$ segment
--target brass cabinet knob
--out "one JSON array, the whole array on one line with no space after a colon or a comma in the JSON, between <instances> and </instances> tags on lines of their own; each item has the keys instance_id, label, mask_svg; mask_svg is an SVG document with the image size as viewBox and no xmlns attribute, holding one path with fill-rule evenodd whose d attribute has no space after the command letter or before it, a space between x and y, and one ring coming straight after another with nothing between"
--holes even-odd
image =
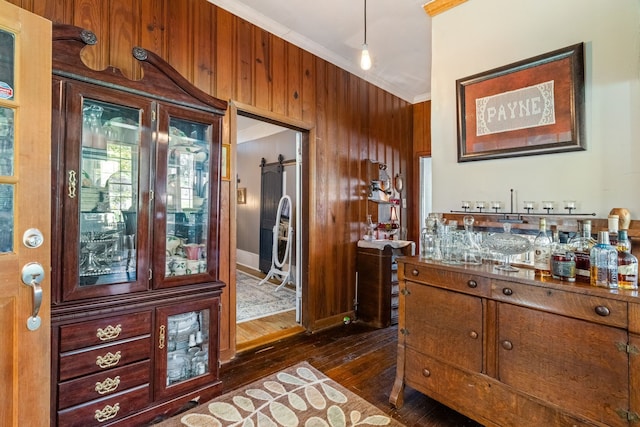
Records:
<instances>
[{"instance_id":1,"label":"brass cabinet knob","mask_svg":"<svg viewBox=\"0 0 640 427\"><path fill-rule=\"evenodd\" d=\"M423 376L426 377L430 377L431 375L431 371L426 368L425 367L422 371Z\"/></svg>"},{"instance_id":2,"label":"brass cabinet knob","mask_svg":"<svg viewBox=\"0 0 640 427\"><path fill-rule=\"evenodd\" d=\"M507 340L503 340L505 341L502 341L502 347L506 350L512 350L513 348L513 343Z\"/></svg>"},{"instance_id":3,"label":"brass cabinet knob","mask_svg":"<svg viewBox=\"0 0 640 427\"><path fill-rule=\"evenodd\" d=\"M468 287L472 288L476 288L478 285L476 281L471 279L467 283Z\"/></svg>"},{"instance_id":4,"label":"brass cabinet knob","mask_svg":"<svg viewBox=\"0 0 640 427\"><path fill-rule=\"evenodd\" d=\"M610 315L610 311L608 307L604 306L596 306L595 309L595 313L599 315L599 316L606 317Z\"/></svg>"},{"instance_id":5,"label":"brass cabinet knob","mask_svg":"<svg viewBox=\"0 0 640 427\"><path fill-rule=\"evenodd\" d=\"M413 269L412 271L412 275L414 276L418 276L419 274L419 270L417 269Z\"/></svg>"},{"instance_id":6,"label":"brass cabinet knob","mask_svg":"<svg viewBox=\"0 0 640 427\"><path fill-rule=\"evenodd\" d=\"M477 339L479 335L476 331L470 331L469 336L473 339Z\"/></svg>"},{"instance_id":7,"label":"brass cabinet knob","mask_svg":"<svg viewBox=\"0 0 640 427\"><path fill-rule=\"evenodd\" d=\"M509 288L504 288L502 291L503 294L507 296L511 296L513 294L513 290Z\"/></svg>"}]
</instances>

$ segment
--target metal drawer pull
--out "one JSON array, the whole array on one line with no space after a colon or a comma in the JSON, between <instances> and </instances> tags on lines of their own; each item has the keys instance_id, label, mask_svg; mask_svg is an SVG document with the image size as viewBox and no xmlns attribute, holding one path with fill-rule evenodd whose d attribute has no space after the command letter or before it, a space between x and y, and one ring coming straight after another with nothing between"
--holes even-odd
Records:
<instances>
[{"instance_id":1,"label":"metal drawer pull","mask_svg":"<svg viewBox=\"0 0 640 427\"><path fill-rule=\"evenodd\" d=\"M425 367L422 371L423 376L425 377L429 377L431 376L431 372L426 368Z\"/></svg>"},{"instance_id":2,"label":"metal drawer pull","mask_svg":"<svg viewBox=\"0 0 640 427\"><path fill-rule=\"evenodd\" d=\"M159 343L158 348L162 350L165 346L165 335L166 327L165 325L161 325L159 329Z\"/></svg>"},{"instance_id":3,"label":"metal drawer pull","mask_svg":"<svg viewBox=\"0 0 640 427\"><path fill-rule=\"evenodd\" d=\"M115 326L109 325L105 329L98 328L96 332L96 337L103 341L111 340L117 338L122 331L122 326L119 324Z\"/></svg>"},{"instance_id":4,"label":"metal drawer pull","mask_svg":"<svg viewBox=\"0 0 640 427\"><path fill-rule=\"evenodd\" d=\"M595 309L595 313L599 315L599 316L606 317L610 315L610 311L608 307L604 306L596 306Z\"/></svg>"},{"instance_id":5,"label":"metal drawer pull","mask_svg":"<svg viewBox=\"0 0 640 427\"><path fill-rule=\"evenodd\" d=\"M511 350L513 349L513 345L512 342L508 341L509 340L504 340L502 343L502 347L506 350Z\"/></svg>"},{"instance_id":6,"label":"metal drawer pull","mask_svg":"<svg viewBox=\"0 0 640 427\"><path fill-rule=\"evenodd\" d=\"M115 417L119 411L120 407L119 408L119 403L114 404L113 406L109 405L105 406L102 410L96 410L94 417L98 422L104 422L109 420Z\"/></svg>"},{"instance_id":7,"label":"metal drawer pull","mask_svg":"<svg viewBox=\"0 0 640 427\"><path fill-rule=\"evenodd\" d=\"M121 353L122 352L118 351L114 354L110 352L103 356L98 356L96 359L96 365L102 368L108 368L114 366L118 364L121 358Z\"/></svg>"},{"instance_id":8,"label":"metal drawer pull","mask_svg":"<svg viewBox=\"0 0 640 427\"><path fill-rule=\"evenodd\" d=\"M473 339L477 339L479 335L476 331L470 331L469 336Z\"/></svg>"},{"instance_id":9,"label":"metal drawer pull","mask_svg":"<svg viewBox=\"0 0 640 427\"><path fill-rule=\"evenodd\" d=\"M412 275L414 276L418 276L419 274L419 270L417 269L413 269L412 271Z\"/></svg>"},{"instance_id":10,"label":"metal drawer pull","mask_svg":"<svg viewBox=\"0 0 640 427\"><path fill-rule=\"evenodd\" d=\"M468 286L468 287L472 288L476 288L478 285L476 281L474 280L470 280L467 282Z\"/></svg>"},{"instance_id":11,"label":"metal drawer pull","mask_svg":"<svg viewBox=\"0 0 640 427\"><path fill-rule=\"evenodd\" d=\"M68 170L68 197L72 199L76 197L77 193L77 175L76 171L72 170Z\"/></svg>"},{"instance_id":12,"label":"metal drawer pull","mask_svg":"<svg viewBox=\"0 0 640 427\"><path fill-rule=\"evenodd\" d=\"M513 290L509 288L504 288L502 291L504 295L509 296L511 296L513 294Z\"/></svg>"},{"instance_id":13,"label":"metal drawer pull","mask_svg":"<svg viewBox=\"0 0 640 427\"><path fill-rule=\"evenodd\" d=\"M120 377L116 376L115 378L107 378L101 382L96 382L95 386L95 390L97 393L102 395L108 393L115 391L118 387L120 383Z\"/></svg>"}]
</instances>

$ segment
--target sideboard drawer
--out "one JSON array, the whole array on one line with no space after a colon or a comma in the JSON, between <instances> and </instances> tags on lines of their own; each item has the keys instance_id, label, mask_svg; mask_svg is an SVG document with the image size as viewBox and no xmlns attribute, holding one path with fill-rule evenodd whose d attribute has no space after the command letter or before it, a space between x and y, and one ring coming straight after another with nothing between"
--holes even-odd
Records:
<instances>
[{"instance_id":1,"label":"sideboard drawer","mask_svg":"<svg viewBox=\"0 0 640 427\"><path fill-rule=\"evenodd\" d=\"M73 378L122 366L149 358L151 341L149 336L127 340L123 340L111 345L93 347L80 351L67 352L60 355L59 380L64 381Z\"/></svg>"},{"instance_id":2,"label":"sideboard drawer","mask_svg":"<svg viewBox=\"0 0 640 427\"><path fill-rule=\"evenodd\" d=\"M404 273L405 279L419 283L423 283L448 289L454 290L479 296L489 296L490 292L490 279L471 273L467 274L463 274L439 268L434 268L426 264L421 265L408 263L404 265L405 270Z\"/></svg>"},{"instance_id":3,"label":"sideboard drawer","mask_svg":"<svg viewBox=\"0 0 640 427\"><path fill-rule=\"evenodd\" d=\"M148 385L143 385L111 397L106 399L102 399L82 405L59 411L58 414L58 426L63 427L82 427L108 424L115 420L119 419L138 411L148 405L150 398L150 390Z\"/></svg>"},{"instance_id":4,"label":"sideboard drawer","mask_svg":"<svg viewBox=\"0 0 640 427\"><path fill-rule=\"evenodd\" d=\"M61 383L58 386L58 393L59 399L58 408L63 409L100 398L112 395L143 384L150 382L151 375L150 368L150 361L146 360L122 367L112 369L106 372L102 372Z\"/></svg>"},{"instance_id":5,"label":"sideboard drawer","mask_svg":"<svg viewBox=\"0 0 640 427\"><path fill-rule=\"evenodd\" d=\"M546 287L541 287L497 280L491 286L491 295L493 299L529 307L543 309L548 312L616 327L626 328L628 323L628 313L627 302L581 294L574 292L567 292Z\"/></svg>"},{"instance_id":6,"label":"sideboard drawer","mask_svg":"<svg viewBox=\"0 0 640 427\"><path fill-rule=\"evenodd\" d=\"M119 316L66 325L60 327L60 351L65 352L86 347L98 345L146 334L150 334L151 330L151 311L142 312Z\"/></svg>"}]
</instances>

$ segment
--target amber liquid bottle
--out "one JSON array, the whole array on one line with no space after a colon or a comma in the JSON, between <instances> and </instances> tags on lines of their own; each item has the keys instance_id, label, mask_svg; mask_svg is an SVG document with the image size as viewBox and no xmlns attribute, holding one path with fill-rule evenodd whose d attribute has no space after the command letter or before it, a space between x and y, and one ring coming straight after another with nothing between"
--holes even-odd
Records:
<instances>
[{"instance_id":1,"label":"amber liquid bottle","mask_svg":"<svg viewBox=\"0 0 640 427\"><path fill-rule=\"evenodd\" d=\"M618 287L622 289L629 289L633 290L638 289L638 259L630 251L631 246L628 237L627 230L620 230L618 234L618 244L617 248L618 252Z\"/></svg>"},{"instance_id":2,"label":"amber liquid bottle","mask_svg":"<svg viewBox=\"0 0 640 427\"><path fill-rule=\"evenodd\" d=\"M575 255L576 269L576 281L587 283L590 283L590 253L591 249L596 243L592 236L591 220L583 220L581 223L581 227L580 234L574 238L570 240L569 245L573 250Z\"/></svg>"}]
</instances>

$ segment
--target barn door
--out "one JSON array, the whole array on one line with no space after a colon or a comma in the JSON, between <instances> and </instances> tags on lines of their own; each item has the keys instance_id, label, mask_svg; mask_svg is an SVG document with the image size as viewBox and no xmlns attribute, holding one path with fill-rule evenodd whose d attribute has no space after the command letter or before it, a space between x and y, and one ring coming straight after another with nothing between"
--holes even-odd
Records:
<instances>
[{"instance_id":1,"label":"barn door","mask_svg":"<svg viewBox=\"0 0 640 427\"><path fill-rule=\"evenodd\" d=\"M284 159L282 155L279 155L279 162L267 164L263 157L261 167L261 192L260 215L260 235L259 258L259 269L266 274L270 270L272 258L272 244L273 228L275 224L278 206L279 201L283 194L283 179L284 167L282 163Z\"/></svg>"}]
</instances>

